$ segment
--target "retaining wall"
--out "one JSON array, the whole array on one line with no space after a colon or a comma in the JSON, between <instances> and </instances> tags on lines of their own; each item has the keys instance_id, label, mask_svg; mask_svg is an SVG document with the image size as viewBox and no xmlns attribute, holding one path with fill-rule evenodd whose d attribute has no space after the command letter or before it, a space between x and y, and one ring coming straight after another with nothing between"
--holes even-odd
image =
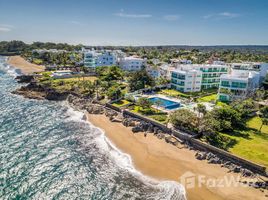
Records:
<instances>
[{"instance_id":1,"label":"retaining wall","mask_svg":"<svg viewBox=\"0 0 268 200\"><path fill-rule=\"evenodd\" d=\"M123 110L123 116L126 115L136 118L137 118L144 121L152 124L160 129L166 133L170 134L171 133L171 129L168 128L164 125L158 122L143 116L126 110Z\"/></svg>"},{"instance_id":2,"label":"retaining wall","mask_svg":"<svg viewBox=\"0 0 268 200\"><path fill-rule=\"evenodd\" d=\"M192 136L188 134L181 132L177 130L172 130L164 125L158 122L143 116L126 110L122 110L119 108L108 103L107 102L106 107L107 107L123 113L123 116L130 116L134 118L137 118L144 121L152 124L160 129L166 133L171 134L171 133L176 137L180 139L188 142L194 147L199 150L212 152L218 156L230 161L241 166L251 170L251 171L259 173L263 175L267 176L266 169L266 167L257 164L242 158L234 155L226 151L200 141L200 140L196 139Z\"/></svg>"},{"instance_id":3,"label":"retaining wall","mask_svg":"<svg viewBox=\"0 0 268 200\"><path fill-rule=\"evenodd\" d=\"M213 153L220 157L233 162L234 163L251 170L251 171L260 173L261 174L267 176L266 171L266 167L263 166L252 162L230 153L226 151L213 146L203 142L199 140L177 131L172 131L173 135L179 138L180 139L187 141L193 146L197 149L204 151L208 151Z\"/></svg>"}]
</instances>

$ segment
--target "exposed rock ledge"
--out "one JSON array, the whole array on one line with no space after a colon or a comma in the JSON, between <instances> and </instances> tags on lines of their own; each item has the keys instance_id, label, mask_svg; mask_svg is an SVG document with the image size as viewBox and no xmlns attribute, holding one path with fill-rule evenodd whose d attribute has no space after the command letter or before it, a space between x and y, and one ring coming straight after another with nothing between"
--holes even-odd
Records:
<instances>
[{"instance_id":1,"label":"exposed rock ledge","mask_svg":"<svg viewBox=\"0 0 268 200\"><path fill-rule=\"evenodd\" d=\"M65 100L69 94L69 93L66 92L60 93L50 88L47 88L38 84L34 82L30 82L28 85L24 86L23 86L12 92L14 94L16 94L24 96L25 98L36 99L40 99L57 100Z\"/></svg>"}]
</instances>

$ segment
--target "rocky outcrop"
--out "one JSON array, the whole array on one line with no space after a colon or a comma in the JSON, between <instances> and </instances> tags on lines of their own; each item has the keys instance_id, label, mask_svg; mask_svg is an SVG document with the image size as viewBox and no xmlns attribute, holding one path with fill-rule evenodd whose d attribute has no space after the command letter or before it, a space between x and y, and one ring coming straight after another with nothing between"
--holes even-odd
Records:
<instances>
[{"instance_id":1,"label":"rocky outcrop","mask_svg":"<svg viewBox=\"0 0 268 200\"><path fill-rule=\"evenodd\" d=\"M89 99L81 98L77 96L73 95L68 95L67 100L68 103L73 107L78 110L86 110L88 113L93 114L104 114L105 111L104 106L97 104L92 103L92 99Z\"/></svg>"},{"instance_id":2,"label":"rocky outcrop","mask_svg":"<svg viewBox=\"0 0 268 200\"><path fill-rule=\"evenodd\" d=\"M16 94L24 96L25 98L36 99L40 99L57 100L65 100L69 94L70 93L64 92L58 92L50 88L48 88L39 84L38 84L35 82L30 82L28 85L24 86L23 86L12 92L14 94Z\"/></svg>"},{"instance_id":3,"label":"rocky outcrop","mask_svg":"<svg viewBox=\"0 0 268 200\"><path fill-rule=\"evenodd\" d=\"M15 78L16 79L18 83L29 83L34 80L34 76L32 75L20 75Z\"/></svg>"}]
</instances>

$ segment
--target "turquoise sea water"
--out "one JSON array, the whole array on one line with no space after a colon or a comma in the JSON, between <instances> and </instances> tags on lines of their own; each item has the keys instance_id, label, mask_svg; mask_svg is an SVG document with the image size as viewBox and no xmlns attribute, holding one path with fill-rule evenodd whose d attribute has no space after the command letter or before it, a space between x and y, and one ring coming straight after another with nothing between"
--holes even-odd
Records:
<instances>
[{"instance_id":1,"label":"turquoise sea water","mask_svg":"<svg viewBox=\"0 0 268 200\"><path fill-rule=\"evenodd\" d=\"M40 101L28 99L9 93L20 86L14 79L16 72L5 63L5 58L0 56L0 199L97 199L184 199L184 189L176 183L167 181L161 182L156 181L144 176L133 168L130 157L116 149L109 141L101 130L82 120L83 113L77 112L68 107L64 102Z\"/></svg>"}]
</instances>

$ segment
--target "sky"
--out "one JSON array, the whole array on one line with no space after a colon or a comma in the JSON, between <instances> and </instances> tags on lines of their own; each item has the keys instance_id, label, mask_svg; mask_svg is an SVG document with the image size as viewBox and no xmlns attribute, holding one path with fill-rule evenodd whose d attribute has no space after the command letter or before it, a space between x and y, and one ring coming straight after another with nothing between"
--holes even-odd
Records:
<instances>
[{"instance_id":1,"label":"sky","mask_svg":"<svg viewBox=\"0 0 268 200\"><path fill-rule=\"evenodd\" d=\"M21 40L27 43L35 41L50 42L64 42L72 44L97 45L191 45L268 45L268 0L0 0L0 41L7 40Z\"/></svg>"}]
</instances>

